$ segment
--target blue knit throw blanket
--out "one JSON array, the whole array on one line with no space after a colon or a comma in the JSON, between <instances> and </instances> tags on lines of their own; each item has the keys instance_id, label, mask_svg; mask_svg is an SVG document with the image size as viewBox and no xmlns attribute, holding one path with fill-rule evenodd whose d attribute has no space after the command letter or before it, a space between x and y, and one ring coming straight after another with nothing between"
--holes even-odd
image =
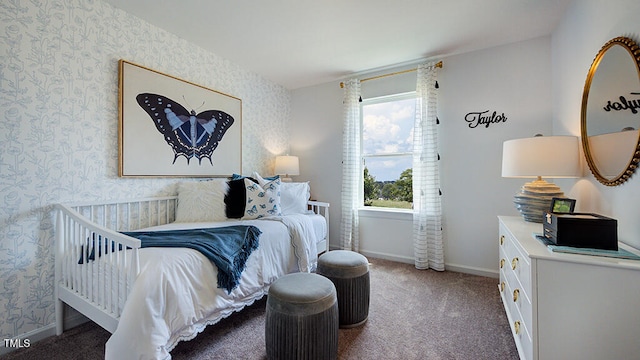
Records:
<instances>
[{"instance_id":1,"label":"blue knit throw blanket","mask_svg":"<svg viewBox=\"0 0 640 360\"><path fill-rule=\"evenodd\" d=\"M216 265L218 269L217 279L219 288L223 288L229 293L237 286L249 255L259 246L259 237L261 232L256 226L237 225L225 227L161 231L127 232L121 233L141 240L141 247L181 247L194 249L202 253Z\"/></svg>"}]
</instances>

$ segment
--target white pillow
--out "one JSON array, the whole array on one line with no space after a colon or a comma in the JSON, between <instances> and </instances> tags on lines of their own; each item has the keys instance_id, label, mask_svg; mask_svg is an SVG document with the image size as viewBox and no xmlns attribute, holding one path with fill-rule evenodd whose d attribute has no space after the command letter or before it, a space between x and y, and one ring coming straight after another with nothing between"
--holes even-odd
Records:
<instances>
[{"instance_id":1,"label":"white pillow","mask_svg":"<svg viewBox=\"0 0 640 360\"><path fill-rule=\"evenodd\" d=\"M282 215L299 214L309 213L307 203L310 198L310 187L309 182L282 182L280 187L281 193L281 199L280 197ZM264 185L267 181L254 171L253 177L258 180L259 185Z\"/></svg>"},{"instance_id":2,"label":"white pillow","mask_svg":"<svg viewBox=\"0 0 640 360\"><path fill-rule=\"evenodd\" d=\"M226 220L224 197L228 189L227 179L213 179L215 180L188 182L181 182L178 186L178 204L176 212L176 222L201 222L224 221Z\"/></svg>"},{"instance_id":3,"label":"white pillow","mask_svg":"<svg viewBox=\"0 0 640 360\"><path fill-rule=\"evenodd\" d=\"M308 208L307 203L310 198L310 189L309 182L283 182L281 185L281 206L283 215L300 214L308 213Z\"/></svg>"},{"instance_id":4,"label":"white pillow","mask_svg":"<svg viewBox=\"0 0 640 360\"><path fill-rule=\"evenodd\" d=\"M246 177L244 180L246 195L245 211L242 219L256 219L267 216L281 216L282 214L280 208L280 179L278 178L263 185L256 183Z\"/></svg>"}]
</instances>

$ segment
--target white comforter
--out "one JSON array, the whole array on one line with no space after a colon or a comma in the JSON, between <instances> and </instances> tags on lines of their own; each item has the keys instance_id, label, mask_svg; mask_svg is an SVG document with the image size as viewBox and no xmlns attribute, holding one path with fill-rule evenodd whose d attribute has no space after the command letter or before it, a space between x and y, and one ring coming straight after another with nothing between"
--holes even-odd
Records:
<instances>
[{"instance_id":1,"label":"white comforter","mask_svg":"<svg viewBox=\"0 0 640 360\"><path fill-rule=\"evenodd\" d=\"M174 223L153 228L160 230L226 226L240 224L256 225L262 232L259 242L259 248L252 253L247 262L238 287L229 294L223 289L217 287L217 267L198 251L185 248L145 248L140 250L140 272L125 304L116 330L106 344L105 359L169 359L171 350L179 341L192 339L208 325L213 324L259 299L266 294L271 283L279 277L288 273L314 270L317 263L316 243L326 235L326 225L318 227L318 221L311 223L311 219L319 215L290 215L266 219L246 221L231 221L220 223Z\"/></svg>"}]
</instances>

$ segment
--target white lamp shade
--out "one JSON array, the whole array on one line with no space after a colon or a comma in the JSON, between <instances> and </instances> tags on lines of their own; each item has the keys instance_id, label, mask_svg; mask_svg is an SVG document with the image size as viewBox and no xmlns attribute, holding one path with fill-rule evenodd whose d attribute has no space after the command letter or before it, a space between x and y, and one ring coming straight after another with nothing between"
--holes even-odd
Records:
<instances>
[{"instance_id":1,"label":"white lamp shade","mask_svg":"<svg viewBox=\"0 0 640 360\"><path fill-rule=\"evenodd\" d=\"M502 177L527 178L547 177L556 178L562 178L579 177L581 173L579 157L579 142L577 137L571 136L535 136L537 137L509 140L504 142L503 147L502 170Z\"/></svg>"},{"instance_id":2,"label":"white lamp shade","mask_svg":"<svg viewBox=\"0 0 640 360\"><path fill-rule=\"evenodd\" d=\"M277 156L275 162L275 175L299 175L299 158L296 156L291 156L287 155L285 156Z\"/></svg>"}]
</instances>

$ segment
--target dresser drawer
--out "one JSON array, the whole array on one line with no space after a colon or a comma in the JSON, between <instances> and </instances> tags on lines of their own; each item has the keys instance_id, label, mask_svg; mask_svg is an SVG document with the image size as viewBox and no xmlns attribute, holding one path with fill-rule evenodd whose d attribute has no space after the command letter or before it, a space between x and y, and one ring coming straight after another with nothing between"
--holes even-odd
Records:
<instances>
[{"instance_id":1,"label":"dresser drawer","mask_svg":"<svg viewBox=\"0 0 640 360\"><path fill-rule=\"evenodd\" d=\"M505 253L503 258L501 254L501 259L505 258L504 265L513 271L517 279L520 284L520 288L524 290L529 298L531 297L531 267L530 260L514 239L512 239L508 232L501 227L500 230L500 248Z\"/></svg>"},{"instance_id":2,"label":"dresser drawer","mask_svg":"<svg viewBox=\"0 0 640 360\"><path fill-rule=\"evenodd\" d=\"M507 249L513 253L508 254L511 259L511 265L512 269L516 275L523 289L530 295L528 295L530 298L531 290L531 266L530 259L513 239L510 243L512 245Z\"/></svg>"},{"instance_id":3,"label":"dresser drawer","mask_svg":"<svg viewBox=\"0 0 640 360\"><path fill-rule=\"evenodd\" d=\"M520 329L519 333L513 335L515 339L520 342L522 350L524 357L525 358L520 360L533 359L533 341L529 331L526 327Z\"/></svg>"},{"instance_id":4,"label":"dresser drawer","mask_svg":"<svg viewBox=\"0 0 640 360\"><path fill-rule=\"evenodd\" d=\"M516 275L509 267L501 273L501 281L504 281L506 287L504 297L509 304L509 305L516 309L520 315L520 319L525 327L526 326L529 332L532 333L532 309L530 292L523 288L521 284L517 279Z\"/></svg>"},{"instance_id":5,"label":"dresser drawer","mask_svg":"<svg viewBox=\"0 0 640 360\"><path fill-rule=\"evenodd\" d=\"M511 237L509 232L501 226L499 237L499 259L501 288L505 307L508 307L514 321L518 322L518 336L524 344L529 344L530 347L533 330L533 318L531 276L531 266L530 259L525 254L516 241ZM515 337L516 332L515 325L511 324Z\"/></svg>"},{"instance_id":6,"label":"dresser drawer","mask_svg":"<svg viewBox=\"0 0 640 360\"><path fill-rule=\"evenodd\" d=\"M521 312L521 308L517 302L525 299L522 297L516 302L513 301L513 293L517 288L512 287L513 283L513 276L510 276L511 270L509 269L500 270L501 276L501 281L499 287L503 303L514 339L519 352L522 359L532 359L533 353L531 331L531 321Z\"/></svg>"},{"instance_id":7,"label":"dresser drawer","mask_svg":"<svg viewBox=\"0 0 640 360\"><path fill-rule=\"evenodd\" d=\"M526 327L530 334L532 331L532 317L531 292L524 289L516 279L514 272L508 270L504 273L510 288L510 292L507 294L507 300L510 301L513 307L518 310L522 321L522 325Z\"/></svg>"}]
</instances>

